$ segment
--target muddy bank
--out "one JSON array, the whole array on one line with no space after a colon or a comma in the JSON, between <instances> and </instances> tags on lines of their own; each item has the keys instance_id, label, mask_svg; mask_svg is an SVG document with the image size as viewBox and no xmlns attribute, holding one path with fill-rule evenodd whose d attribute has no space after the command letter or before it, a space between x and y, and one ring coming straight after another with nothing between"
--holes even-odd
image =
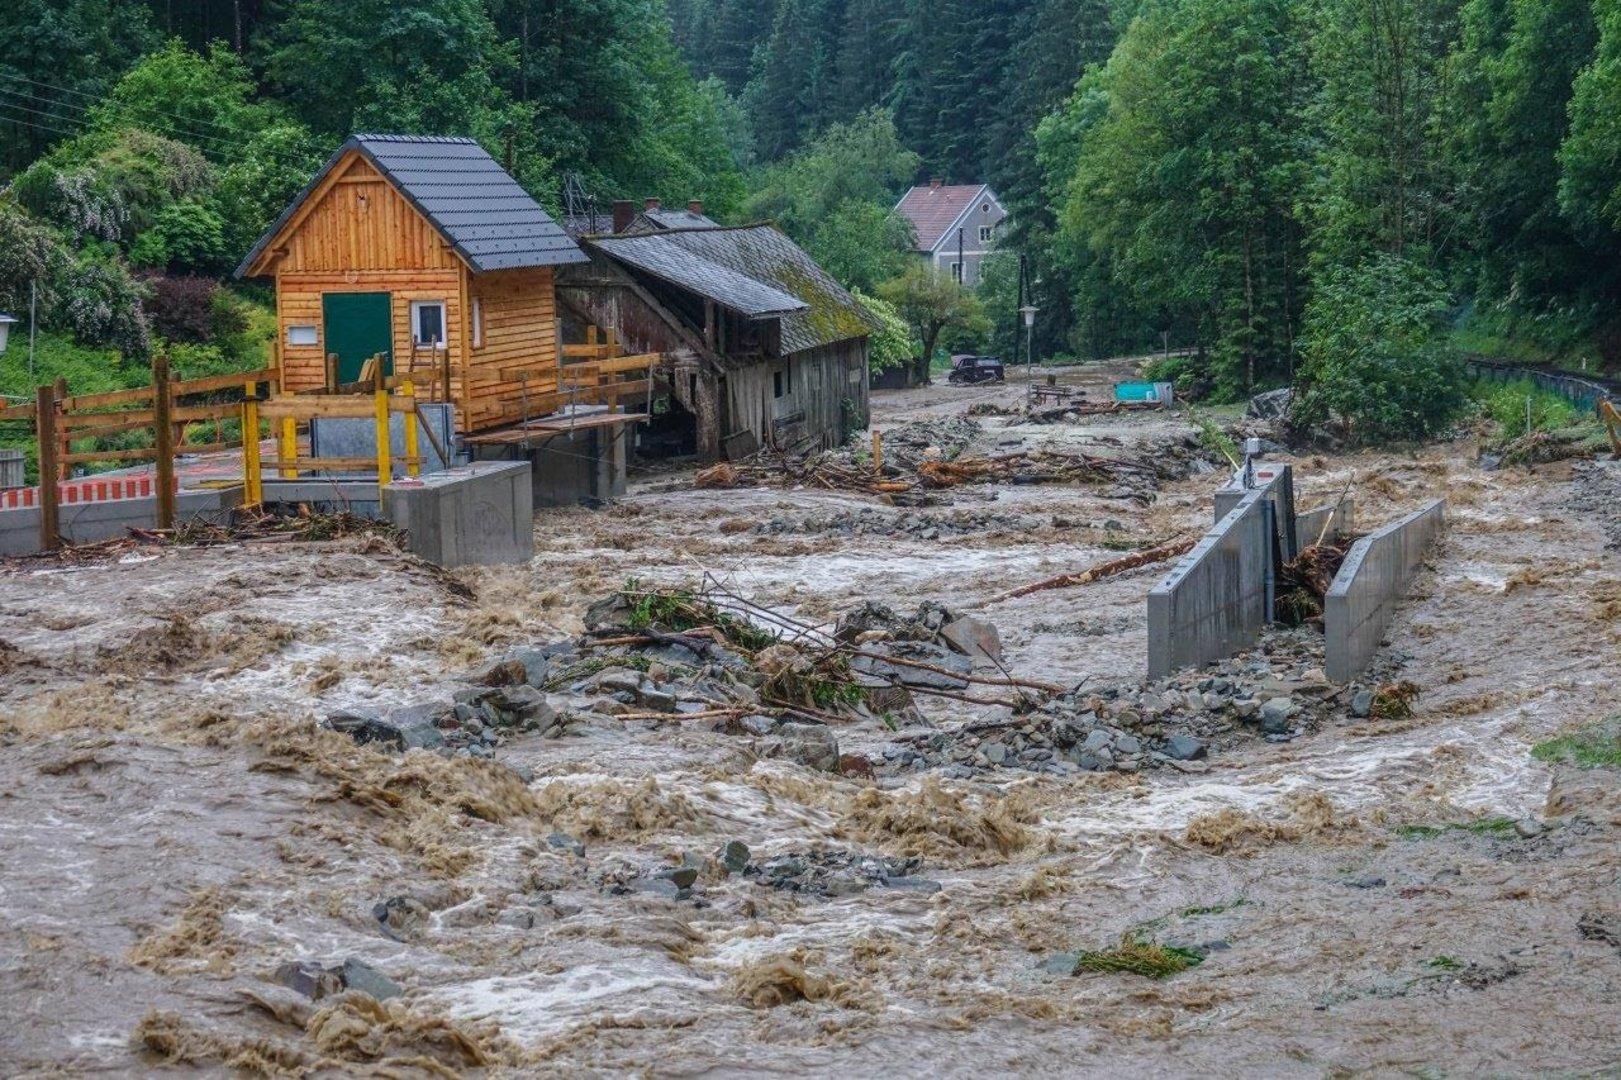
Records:
<instances>
[{"instance_id":1,"label":"muddy bank","mask_svg":"<svg viewBox=\"0 0 1621 1080\"><path fill-rule=\"evenodd\" d=\"M1361 517L1375 522L1447 491L1451 530L1390 633L1389 674L1419 687L1410 717L1326 713L1282 742L1240 726L1213 745L1201 771L902 770L868 779L761 754L751 739L693 723L594 720L560 737L514 729L484 758L394 752L316 727L331 711L453 697L467 673L510 650L582 634L586 604L629 580L687 586L707 573L748 599L820 623L871 599L908 612L929 598L994 623L1011 674L1063 684L1140 676L1149 568L1083 587L991 602L1006 591L1206 524L1215 475L1163 482L1146 506L1087 485L968 485L921 509L812 488L702 491L671 474L644 480L612 511L553 511L538 521L535 563L451 580L367 541L153 552L116 564L7 574L0 582L0 792L0 954L11 1015L0 1049L7 1071L137 1072L169 1060L265 1073L383 1068L502 1074L589 1070L848 1073L880 1061L902 1075L1007 1071L1097 1075L1595 1070L1615 1058L1617 770L1532 748L1621 710L1621 596L1604 522L1573 494L1569 467L1480 474L1467 444L1406 456L1351 455L1297 461L1310 502L1353 481ZM1000 414L979 416L978 451L1126 449L1189 433L1177 416L1125 415L1032 426ZM1015 401L1020 387L875 394L879 428ZM358 964L396 985L303 994L276 971L302 960L318 971ZM917 707L943 736L998 716L997 709L933 699ZM1189 958L1164 980L1110 966L1141 945ZM880 721L837 726L841 748L873 750L895 737Z\"/></svg>"}]
</instances>

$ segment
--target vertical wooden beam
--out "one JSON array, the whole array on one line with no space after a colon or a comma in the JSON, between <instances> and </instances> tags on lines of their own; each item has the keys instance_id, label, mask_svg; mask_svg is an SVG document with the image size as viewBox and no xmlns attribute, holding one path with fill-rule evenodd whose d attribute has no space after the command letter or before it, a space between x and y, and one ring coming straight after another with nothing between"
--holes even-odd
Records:
<instances>
[{"instance_id":1,"label":"vertical wooden beam","mask_svg":"<svg viewBox=\"0 0 1621 1080\"><path fill-rule=\"evenodd\" d=\"M381 489L392 480L392 470L389 423L389 398L380 358L373 371L373 389L375 408L375 438L379 491L379 499L381 502Z\"/></svg>"},{"instance_id":2,"label":"vertical wooden beam","mask_svg":"<svg viewBox=\"0 0 1621 1080\"><path fill-rule=\"evenodd\" d=\"M66 458L71 452L71 437L65 425L57 425L57 452L59 456L56 458L55 479L64 480L68 479L68 465ZM65 377L58 377L54 384L54 397L57 402L64 402L68 396L68 385Z\"/></svg>"},{"instance_id":3,"label":"vertical wooden beam","mask_svg":"<svg viewBox=\"0 0 1621 1080\"><path fill-rule=\"evenodd\" d=\"M175 426L173 419L173 401L168 358L164 353L155 356L152 363L154 423L156 446L156 470L155 481L158 530L174 529L176 510L174 455Z\"/></svg>"},{"instance_id":4,"label":"vertical wooden beam","mask_svg":"<svg viewBox=\"0 0 1621 1080\"><path fill-rule=\"evenodd\" d=\"M462 393L465 403L463 411L462 430L473 430L475 425L471 371L470 307L472 292L471 278L467 264L457 256L453 256L457 262L460 291L460 299L458 315L458 346Z\"/></svg>"},{"instance_id":5,"label":"vertical wooden beam","mask_svg":"<svg viewBox=\"0 0 1621 1080\"><path fill-rule=\"evenodd\" d=\"M400 393L412 403L411 411L404 413L405 437L405 451L407 459L406 474L411 477L419 477L421 473L418 422L415 398L415 389L413 383L408 380L400 387Z\"/></svg>"},{"instance_id":6,"label":"vertical wooden beam","mask_svg":"<svg viewBox=\"0 0 1621 1080\"><path fill-rule=\"evenodd\" d=\"M56 550L60 545L58 510L59 491L58 486L57 398L53 386L38 386L36 396L36 412L35 416L40 498L40 542L42 550Z\"/></svg>"},{"instance_id":7,"label":"vertical wooden beam","mask_svg":"<svg viewBox=\"0 0 1621 1080\"><path fill-rule=\"evenodd\" d=\"M872 433L872 456L875 473L881 477L883 473L883 450L881 433L875 428Z\"/></svg>"},{"instance_id":8,"label":"vertical wooden beam","mask_svg":"<svg viewBox=\"0 0 1621 1080\"><path fill-rule=\"evenodd\" d=\"M245 386L245 396L242 408L241 422L244 466L244 503L255 508L262 505L262 478L259 439L259 421L256 383L248 382Z\"/></svg>"},{"instance_id":9,"label":"vertical wooden beam","mask_svg":"<svg viewBox=\"0 0 1621 1080\"><path fill-rule=\"evenodd\" d=\"M282 418L280 434L279 457L283 463L280 473L281 479L292 480L298 477L298 469L294 463L297 457L297 420L291 416Z\"/></svg>"}]
</instances>

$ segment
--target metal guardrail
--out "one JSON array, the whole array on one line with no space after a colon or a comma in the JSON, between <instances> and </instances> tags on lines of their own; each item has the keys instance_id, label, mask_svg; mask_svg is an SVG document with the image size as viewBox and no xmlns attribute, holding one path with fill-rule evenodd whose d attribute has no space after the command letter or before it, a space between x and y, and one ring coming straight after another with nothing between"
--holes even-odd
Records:
<instances>
[{"instance_id":1,"label":"metal guardrail","mask_svg":"<svg viewBox=\"0 0 1621 1080\"><path fill-rule=\"evenodd\" d=\"M1597 415L1601 401L1621 402L1621 381L1599 377L1577 375L1542 366L1491 360L1483 357L1466 357L1466 370L1473 377L1507 382L1523 379L1529 379L1545 390L1557 394Z\"/></svg>"}]
</instances>

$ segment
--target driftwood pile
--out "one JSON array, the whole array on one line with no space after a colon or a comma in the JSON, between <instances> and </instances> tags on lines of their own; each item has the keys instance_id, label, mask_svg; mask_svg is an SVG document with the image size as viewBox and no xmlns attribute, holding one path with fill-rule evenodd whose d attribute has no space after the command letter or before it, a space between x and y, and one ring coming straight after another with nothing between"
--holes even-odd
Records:
<instances>
[{"instance_id":1,"label":"driftwood pile","mask_svg":"<svg viewBox=\"0 0 1621 1080\"><path fill-rule=\"evenodd\" d=\"M764 486L789 487L819 487L837 491L855 491L878 495L895 495L921 490L949 488L979 482L1030 484L1051 483L1097 483L1155 479L1155 467L1147 462L1080 453L1029 451L995 456L923 459L911 471L892 465L879 472L869 465L845 463L827 455L801 460L783 456L736 464L722 463L697 473L695 486L709 489Z\"/></svg>"}]
</instances>

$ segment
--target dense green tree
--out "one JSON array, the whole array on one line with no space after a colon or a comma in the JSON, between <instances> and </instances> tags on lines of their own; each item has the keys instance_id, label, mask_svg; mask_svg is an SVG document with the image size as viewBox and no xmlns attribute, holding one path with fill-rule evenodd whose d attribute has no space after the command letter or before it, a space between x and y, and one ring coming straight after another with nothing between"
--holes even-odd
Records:
<instances>
[{"instance_id":1,"label":"dense green tree","mask_svg":"<svg viewBox=\"0 0 1621 1080\"><path fill-rule=\"evenodd\" d=\"M0 6L0 155L0 178L20 169L42 154L49 145L80 128L83 112L156 40L145 4L136 0L9 0Z\"/></svg>"},{"instance_id":2,"label":"dense green tree","mask_svg":"<svg viewBox=\"0 0 1621 1080\"><path fill-rule=\"evenodd\" d=\"M1107 263L1114 285L1125 288L1139 311L1162 310L1197 327L1200 342L1210 347L1218 385L1227 396L1254 386L1260 377L1289 371L1298 314L1299 236L1291 205L1306 172L1298 125L1302 80L1296 23L1285 0L1190 0L1134 21L1104 70L1078 90L1070 123L1046 128L1051 163L1071 145L1076 158L1063 217L1062 243L1084 248ZM1091 260L1077 253L1070 266L1085 267Z\"/></svg>"},{"instance_id":3,"label":"dense green tree","mask_svg":"<svg viewBox=\"0 0 1621 1080\"><path fill-rule=\"evenodd\" d=\"M1462 368L1444 340L1444 317L1449 300L1439 274L1411 259L1377 251L1358 264L1336 266L1322 271L1305 324L1303 393L1293 412L1293 422L1305 427L1335 426L1354 442L1379 442L1437 435L1455 416L1462 403Z\"/></svg>"},{"instance_id":4,"label":"dense green tree","mask_svg":"<svg viewBox=\"0 0 1621 1080\"><path fill-rule=\"evenodd\" d=\"M920 347L913 374L917 382L928 382L935 351L944 336L963 333L980 338L990 330L982 306L974 294L946 275L940 274L922 261L914 260L900 276L885 283L879 288L879 296L893 307L910 326Z\"/></svg>"},{"instance_id":5,"label":"dense green tree","mask_svg":"<svg viewBox=\"0 0 1621 1080\"><path fill-rule=\"evenodd\" d=\"M901 143L892 117L882 109L873 109L847 124L832 125L807 147L788 158L761 171L744 211L753 219L773 219L800 242L808 241L814 230L844 204L854 201L892 207L916 172L918 157Z\"/></svg>"},{"instance_id":6,"label":"dense green tree","mask_svg":"<svg viewBox=\"0 0 1621 1080\"><path fill-rule=\"evenodd\" d=\"M362 129L434 134L473 134L499 140L517 120L501 87L517 62L514 42L500 40L483 0L279 0L276 15L257 44L267 81L314 130L338 139Z\"/></svg>"},{"instance_id":7,"label":"dense green tree","mask_svg":"<svg viewBox=\"0 0 1621 1080\"><path fill-rule=\"evenodd\" d=\"M813 229L805 246L807 250L827 272L844 284L871 291L880 283L899 275L914 257L910 251L914 237L909 223L883 204L852 199L839 205Z\"/></svg>"}]
</instances>

